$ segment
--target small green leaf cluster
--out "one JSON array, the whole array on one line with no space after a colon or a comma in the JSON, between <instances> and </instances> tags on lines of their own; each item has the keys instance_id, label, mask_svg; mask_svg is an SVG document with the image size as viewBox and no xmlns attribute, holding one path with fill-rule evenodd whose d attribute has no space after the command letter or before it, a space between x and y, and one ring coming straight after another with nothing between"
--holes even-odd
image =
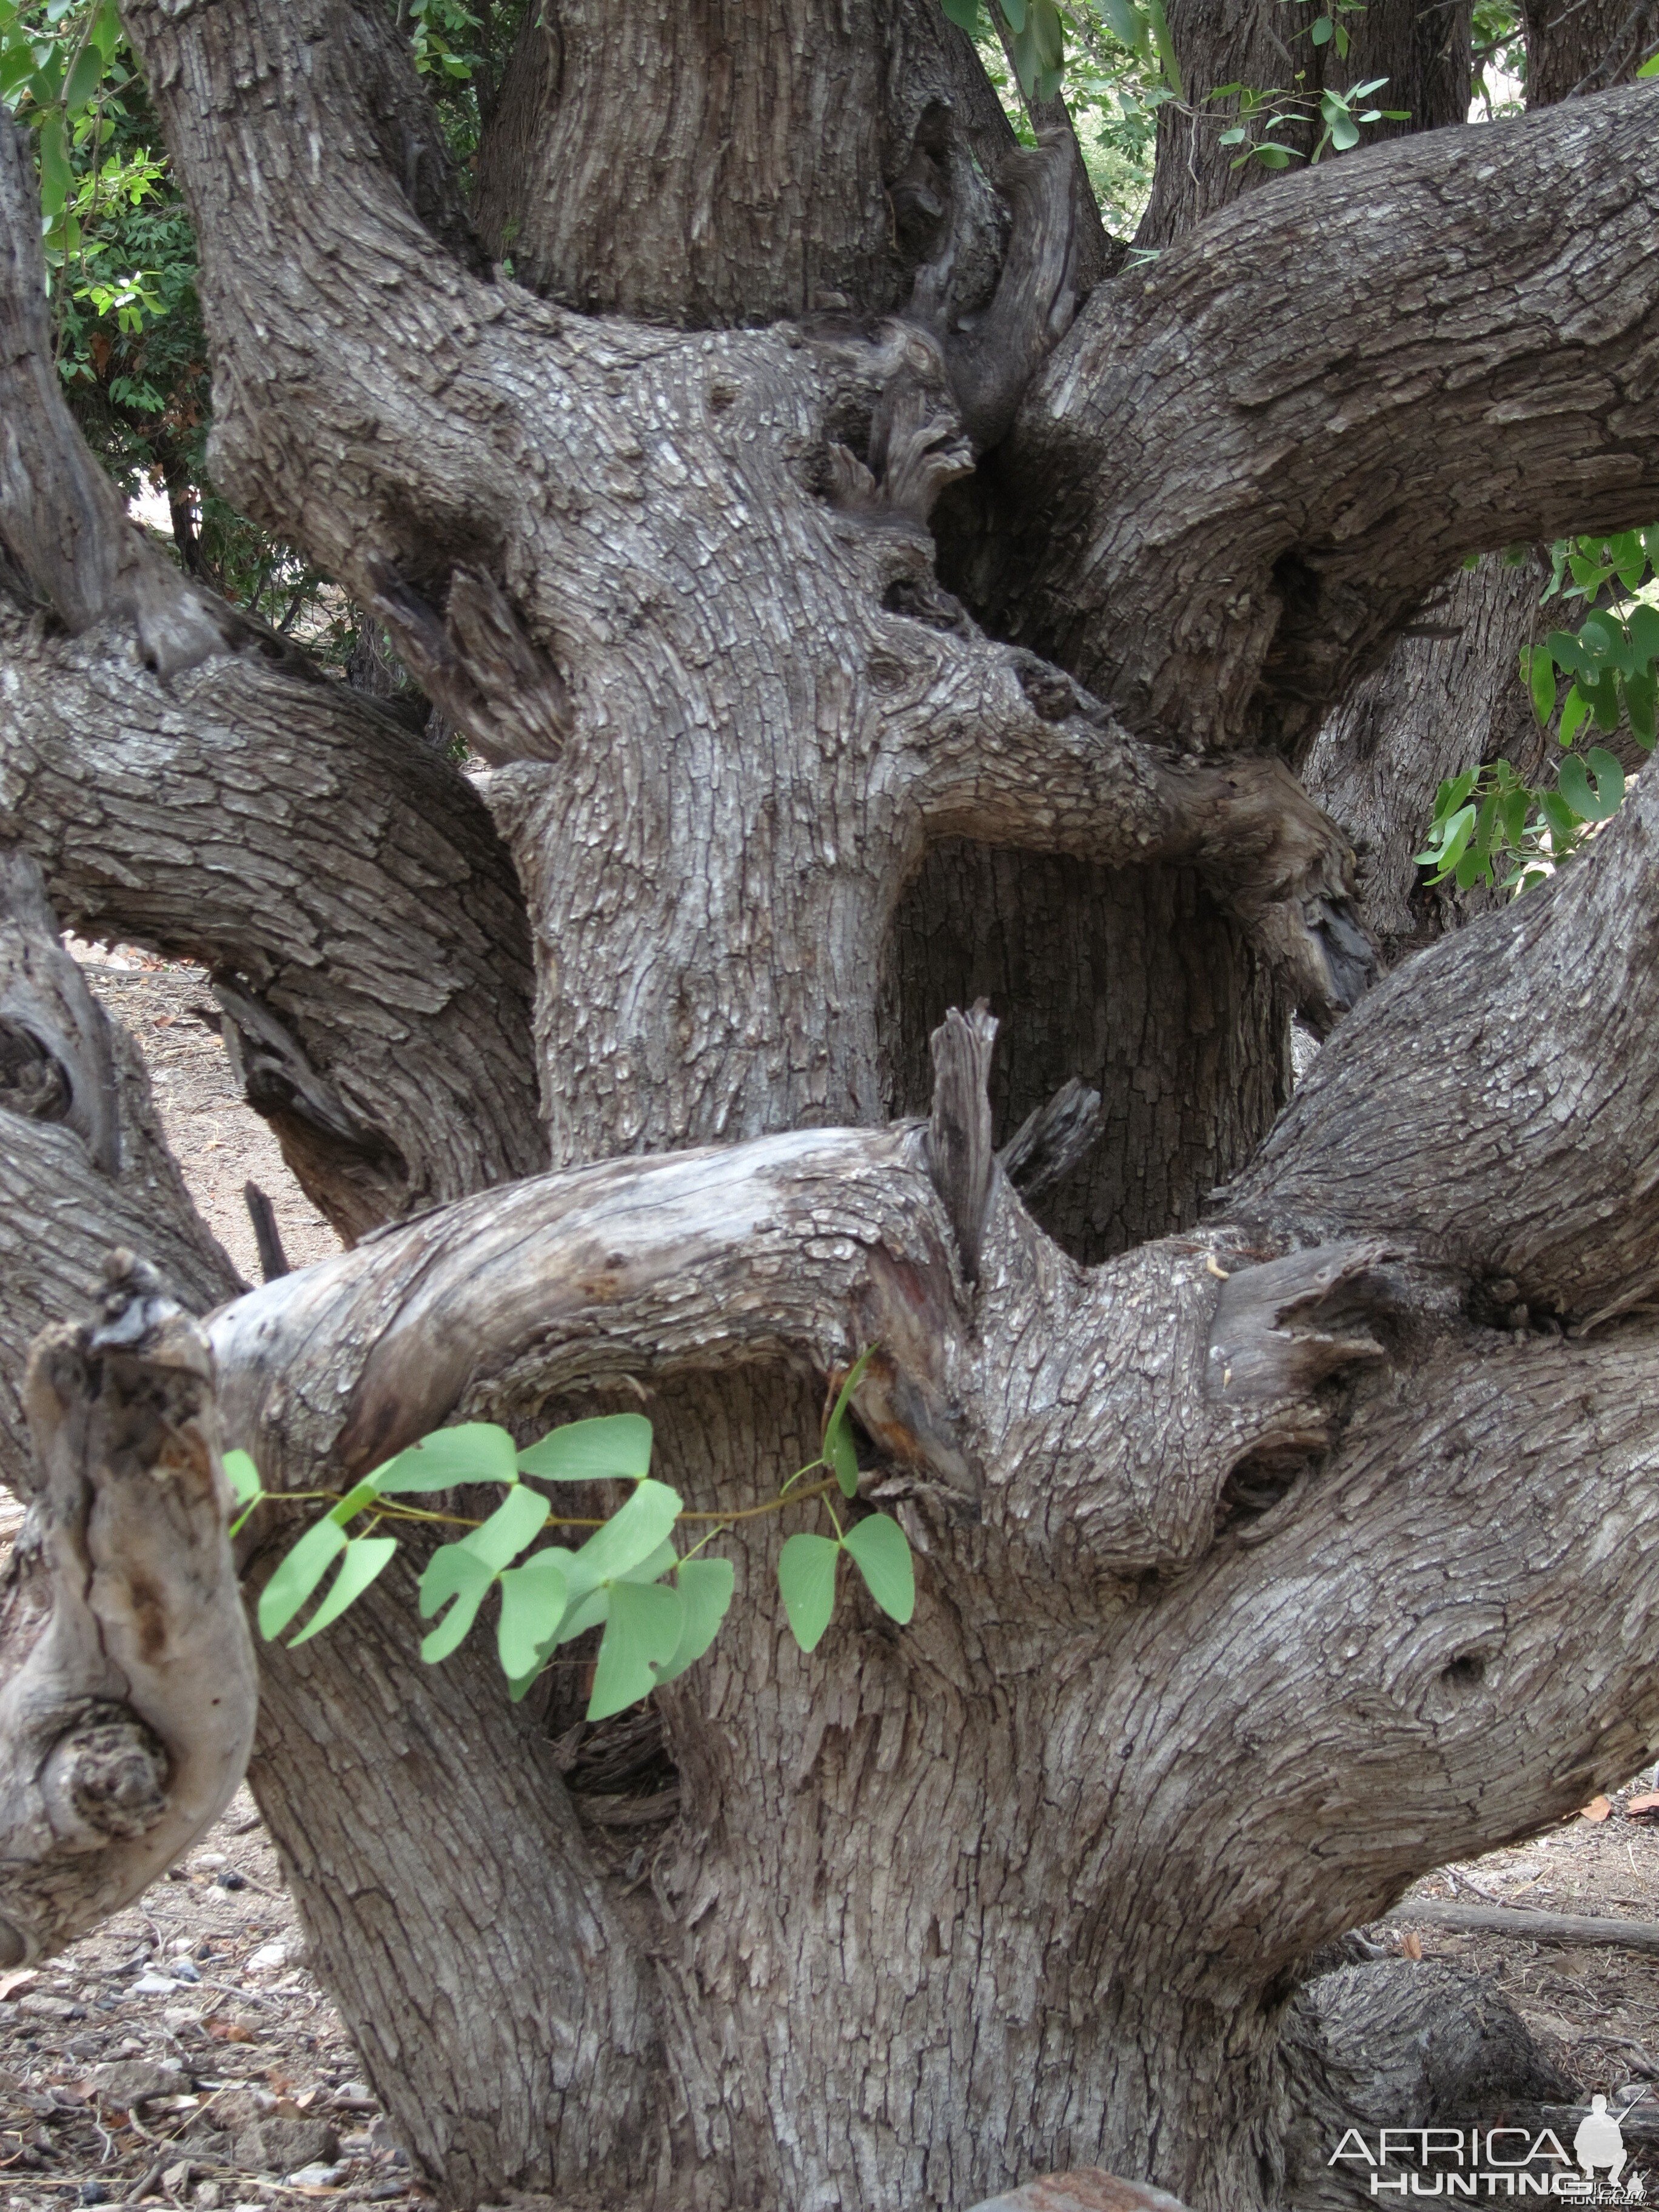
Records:
<instances>
[{"instance_id":1,"label":"small green leaf cluster","mask_svg":"<svg viewBox=\"0 0 1659 2212\"><path fill-rule=\"evenodd\" d=\"M1006 35L1022 91L1028 100L1043 101L1058 94L1065 73L1065 23L1056 0L983 0L983 8L994 10ZM976 38L982 36L986 28L981 0L941 0L947 17Z\"/></svg>"},{"instance_id":2,"label":"small green leaf cluster","mask_svg":"<svg viewBox=\"0 0 1659 2212\"><path fill-rule=\"evenodd\" d=\"M1552 575L1543 601L1559 596L1592 607L1576 629L1559 628L1520 653L1520 672L1541 727L1554 720L1563 751L1553 784L1529 785L1506 760L1466 770L1439 786L1427 844L1415 858L1437 884L1450 880L1465 890L1484 884L1519 893L1542 881L1622 805L1627 785L1615 755L1598 744L1575 750L1589 726L1611 732L1624 723L1643 750L1651 751L1659 735L1659 610L1650 595L1659 590L1659 526L1606 537L1575 537L1552 547Z\"/></svg>"},{"instance_id":3,"label":"small green leaf cluster","mask_svg":"<svg viewBox=\"0 0 1659 2212\"><path fill-rule=\"evenodd\" d=\"M264 1586L257 1613L263 1636L279 1637L316 1601L290 1644L302 1644L334 1623L374 1584L397 1553L398 1522L442 1524L457 1516L402 1505L405 1498L477 1486L500 1486L501 1502L482 1521L432 1553L419 1580L419 1613L434 1624L419 1647L428 1664L446 1659L465 1640L490 1592L500 1595L495 1648L514 1699L522 1698L562 1647L593 1628L602 1629L586 1717L595 1722L632 1705L682 1674L708 1650L732 1603L736 1573L729 1559L698 1556L710 1539L736 1521L815 1499L830 1513L835 1536L799 1532L783 1544L777 1571L787 1618L803 1651L814 1649L833 1612L840 1553L849 1554L876 1604L902 1625L913 1616L915 1585L908 1544L896 1521L873 1511L843 1527L826 1493L855 1498L860 1475L849 1425L852 1395L872 1357L866 1352L847 1375L827 1425L820 1457L796 1473L769 1504L729 1515L687 1512L678 1492L651 1477L652 1424L638 1413L605 1416L561 1426L524 1450L497 1425L471 1422L434 1432L364 1477L293 1544ZM624 1504L600 1522L560 1513L540 1485L631 1482ZM224 1462L240 1510L233 1534L267 1497L251 1457L232 1451ZM537 1541L553 1527L592 1528L578 1548ZM709 1533L684 1555L672 1541L677 1526L706 1521ZM804 1491L795 1486L820 1469L826 1479Z\"/></svg>"},{"instance_id":4,"label":"small green leaf cluster","mask_svg":"<svg viewBox=\"0 0 1659 2212\"><path fill-rule=\"evenodd\" d=\"M1243 148L1230 166L1236 169L1252 161L1269 169L1282 169L1304 156L1297 147L1284 143L1284 132L1312 127L1316 132L1311 152L1306 157L1310 165L1318 163L1328 151L1349 151L1359 143L1363 126L1409 119L1409 111L1382 108L1370 103L1389 80L1384 76L1366 80L1345 91L1331 87L1316 92L1304 89L1304 77L1300 72L1291 88L1256 89L1237 82L1215 88L1212 100L1237 99L1238 122L1220 134L1220 144Z\"/></svg>"}]
</instances>

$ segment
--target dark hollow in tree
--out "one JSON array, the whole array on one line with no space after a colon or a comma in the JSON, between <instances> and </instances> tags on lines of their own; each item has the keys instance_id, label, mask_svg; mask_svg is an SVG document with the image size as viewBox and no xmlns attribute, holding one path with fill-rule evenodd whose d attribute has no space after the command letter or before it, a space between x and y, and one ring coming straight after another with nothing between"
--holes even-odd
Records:
<instances>
[{"instance_id":1,"label":"dark hollow in tree","mask_svg":"<svg viewBox=\"0 0 1659 2212\"><path fill-rule=\"evenodd\" d=\"M37 216L14 134L0 131L0 809L59 913L209 964L254 1099L353 1249L240 1297L165 1157L131 1043L0 1006L0 1334L7 1355L76 1304L111 1243L143 1250L211 1325L226 1427L274 1488L316 1489L453 1417L520 1424L650 1403L661 1475L710 1507L754 1503L817 1450L826 1378L877 1346L857 1397L868 1469L919 1551L917 1615L902 1633L857 1598L809 1658L775 1605L776 1519L738 1524L737 1615L706 1661L659 1696L678 1795L632 1875L590 1820L546 1722L470 1656L421 1668L409 1586L391 1574L328 1636L263 1653L253 1782L294 1881L314 1958L422 2170L450 2206L532 2190L615 2212L958 2211L1036 2172L1098 2165L1212 2212L1310 2200L1307 2113L1364 2112L1412 2051L1425 2099L1491 2077L1478 2027L1425 2043L1423 2005L1460 2006L1455 1983L1298 1997L1304 1962L1437 1864L1545 1826L1659 1752L1659 1340L1654 1324L1659 792L1642 792L1571 872L1398 969L1379 987L1349 842L1297 780L1316 736L1464 553L1659 514L1658 86L1589 89L1509 125L1457 127L1463 17L1376 0L1366 25L1425 85L1419 130L1231 198L1159 171L1160 256L1099 281L1065 132L1020 150L936 0L575 0L527 13L468 191L380 0L128 0L125 10L199 235L220 482L242 508L337 579L490 769L479 784L144 550L75 435L46 346ZM1177 9L1195 83L1241 11ZM1286 1114L1291 1010L1331 1039Z\"/></svg>"}]
</instances>

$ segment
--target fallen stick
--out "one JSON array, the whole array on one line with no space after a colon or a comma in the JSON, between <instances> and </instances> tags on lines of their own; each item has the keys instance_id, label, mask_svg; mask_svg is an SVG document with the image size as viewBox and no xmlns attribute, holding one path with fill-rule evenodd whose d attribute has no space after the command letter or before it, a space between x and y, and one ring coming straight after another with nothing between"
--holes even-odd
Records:
<instances>
[{"instance_id":1,"label":"fallen stick","mask_svg":"<svg viewBox=\"0 0 1659 2212\"><path fill-rule=\"evenodd\" d=\"M1414 1899L1396 1906L1384 1917L1387 1924L1437 1928L1449 1931L1496 1935L1567 1947L1612 1947L1659 1956L1659 1923L1555 1912L1527 1907L1493 1905Z\"/></svg>"}]
</instances>

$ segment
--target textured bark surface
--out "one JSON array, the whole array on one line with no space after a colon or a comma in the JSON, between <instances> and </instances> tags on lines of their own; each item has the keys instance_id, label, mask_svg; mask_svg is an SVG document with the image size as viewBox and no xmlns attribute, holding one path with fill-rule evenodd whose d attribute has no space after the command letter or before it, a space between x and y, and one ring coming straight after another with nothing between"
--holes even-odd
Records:
<instances>
[{"instance_id":1,"label":"textured bark surface","mask_svg":"<svg viewBox=\"0 0 1659 2212\"><path fill-rule=\"evenodd\" d=\"M1534 556L1514 567L1495 556L1473 571L1461 571L1419 609L1416 621L1380 668L1359 680L1321 730L1303 775L1306 787L1356 846L1364 915L1390 966L1466 914L1484 911L1491 895L1431 890L1413 858L1425 841L1439 782L1471 766L1504 757L1528 781L1545 773L1554 741L1539 725L1519 672L1519 651L1551 626L1551 611L1540 605L1548 568Z\"/></svg>"},{"instance_id":2,"label":"textured bark surface","mask_svg":"<svg viewBox=\"0 0 1659 2212\"><path fill-rule=\"evenodd\" d=\"M1646 400L1659 308L1640 246L1653 219L1641 179L1659 93L1646 84L1495 126L1437 131L1344 160L1221 213L1141 270L1100 288L1027 397L1004 471L1049 492L1051 505L1005 546L981 582L995 617L1090 684L1139 732L1159 732L1194 749L1250 741L1301 756L1331 702L1383 654L1424 598L1469 552L1577 529L1638 526L1659 501L1659 457ZM1379 297L1389 302L1385 343L1377 347Z\"/></svg>"},{"instance_id":3,"label":"textured bark surface","mask_svg":"<svg viewBox=\"0 0 1659 2212\"><path fill-rule=\"evenodd\" d=\"M1213 2212L1279 2203L1295 2182L1299 1963L1443 1860L1547 1824L1659 1743L1651 1247L1650 949L1651 813L1638 804L1549 895L1437 949L1352 1016L1254 1163L1245 1158L1283 1097L1288 1008L1328 1028L1369 976L1349 847L1285 765L1436 578L1474 543L1648 514L1652 89L1609 94L1514 129L1381 148L1227 209L1085 307L1068 145L1011 157L963 43L931 13L636 7L538 15L498 104L477 208L528 286L487 259L387 9L311 0L131 0L126 11L201 238L219 481L342 583L491 766L487 796L529 915L546 1171L514 1182L500 1121L448 1093L428 1210L223 1306L211 1324L230 1429L279 1489L343 1480L444 1420L650 1408L659 1472L707 1511L758 1504L817 1449L825 1391L860 1354L860 1495L900 1515L919 1557L917 1616L902 1632L854 1590L809 1658L774 1601L785 1514L733 1524L738 1608L708 1660L663 1693L665 1826L621 1861L482 1662L421 1671L406 1582L378 1585L344 1632L267 1660L256 1784L367 2066L447 2203L535 2189L612 2212L961 2211L1041 2172L1105 2166ZM330 988L372 998L370 953L325 948L305 1053L342 1098L364 1068L512 1036L518 919L477 812L362 702L294 817L359 818L377 776L409 805L362 866L441 828L448 898L391 902L398 976L477 929L504 942L402 1046L328 1030ZM136 617L107 580L82 608L42 520L66 461L20 308L10 557L54 620L16 636L27 670L110 668ZM266 670L216 617L151 715L182 699L284 789ZM1030 1217L992 1153L1074 1078L1102 1092L1101 1141L1039 1200L1071 1254ZM21 825L79 820L33 706ZM936 574L929 520L954 483L950 571L971 605L1055 657L990 635ZM215 929L279 966L295 933L220 905ZM151 840L122 854L134 907L166 913L164 860ZM963 478L989 452L1002 538L978 544ZM1091 1121L1074 1087L1053 1112L1062 1159ZM95 1174L95 1134L29 1121ZM1239 1170L1222 1213L1193 1225L1206 1183ZM42 861L75 882L69 835Z\"/></svg>"},{"instance_id":4,"label":"textured bark surface","mask_svg":"<svg viewBox=\"0 0 1659 2212\"><path fill-rule=\"evenodd\" d=\"M26 1390L35 1457L27 1487L32 1507L0 1581L0 1954L11 1967L58 1949L137 1897L219 1816L243 1778L257 1706L253 1658L227 1533L232 1497L219 1460L210 1354L201 1328L161 1294L155 1271L120 1252L112 1256L94 1320L45 1332L31 1352Z\"/></svg>"},{"instance_id":5,"label":"textured bark surface","mask_svg":"<svg viewBox=\"0 0 1659 2212\"><path fill-rule=\"evenodd\" d=\"M1489 557L1475 572L1458 571L1425 602L1381 667L1358 682L1323 726L1304 773L1307 787L1346 831L1360 853L1364 912L1389 963L1491 903L1492 893L1428 890L1415 866L1439 782L1470 766L1504 757L1529 781L1540 773L1553 747L1538 725L1519 672L1519 652L1553 625L1540 602L1548 568L1539 553L1516 564ZM1629 82L1657 37L1649 8L1623 0L1543 0L1525 11L1528 106L1534 109L1613 83Z\"/></svg>"}]
</instances>

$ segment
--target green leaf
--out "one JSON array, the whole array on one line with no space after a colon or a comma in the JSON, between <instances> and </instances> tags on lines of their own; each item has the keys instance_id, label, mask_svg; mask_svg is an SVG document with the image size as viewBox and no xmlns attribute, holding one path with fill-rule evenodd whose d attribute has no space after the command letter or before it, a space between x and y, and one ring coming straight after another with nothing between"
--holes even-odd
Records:
<instances>
[{"instance_id":1,"label":"green leaf","mask_svg":"<svg viewBox=\"0 0 1659 2212\"><path fill-rule=\"evenodd\" d=\"M374 1583L398 1550L397 1539L388 1537L362 1537L348 1541L339 1569L319 1607L304 1629L289 1641L290 1650L306 1643L337 1619Z\"/></svg>"},{"instance_id":2,"label":"green leaf","mask_svg":"<svg viewBox=\"0 0 1659 2212\"><path fill-rule=\"evenodd\" d=\"M779 1584L789 1625L802 1651L810 1653L822 1638L833 1612L836 1569L841 1546L835 1540L817 1534L803 1533L791 1536L782 1547L778 1564Z\"/></svg>"},{"instance_id":3,"label":"green leaf","mask_svg":"<svg viewBox=\"0 0 1659 2212\"><path fill-rule=\"evenodd\" d=\"M492 1424L468 1423L438 1431L375 1470L370 1478L382 1496L443 1490L471 1482L514 1482L518 1471L518 1450L507 1430Z\"/></svg>"},{"instance_id":4,"label":"green leaf","mask_svg":"<svg viewBox=\"0 0 1659 2212\"><path fill-rule=\"evenodd\" d=\"M669 1661L657 1669L657 1680L663 1684L676 1679L707 1651L729 1609L734 1588L734 1570L730 1559L698 1558L685 1560L679 1565L677 1583L684 1607L680 1638Z\"/></svg>"},{"instance_id":5,"label":"green leaf","mask_svg":"<svg viewBox=\"0 0 1659 2212\"><path fill-rule=\"evenodd\" d=\"M1316 47L1322 46L1329 42L1334 35L1336 26L1333 18L1328 15L1322 15L1315 21L1310 28L1311 43Z\"/></svg>"},{"instance_id":6,"label":"green leaf","mask_svg":"<svg viewBox=\"0 0 1659 2212\"><path fill-rule=\"evenodd\" d=\"M1145 27L1132 0L1103 0L1103 10L1110 30L1121 44L1133 51L1139 51L1145 37Z\"/></svg>"},{"instance_id":7,"label":"green leaf","mask_svg":"<svg viewBox=\"0 0 1659 2212\"><path fill-rule=\"evenodd\" d=\"M47 117L39 133L41 200L44 215L49 219L60 214L73 182L65 137L64 118L61 112L54 112Z\"/></svg>"},{"instance_id":8,"label":"green leaf","mask_svg":"<svg viewBox=\"0 0 1659 2212\"><path fill-rule=\"evenodd\" d=\"M306 1532L281 1562L261 1593L257 1616L262 1636L269 1639L279 1635L315 1589L333 1559L346 1547L344 1531L331 1519L322 1520Z\"/></svg>"},{"instance_id":9,"label":"green leaf","mask_svg":"<svg viewBox=\"0 0 1659 2212\"><path fill-rule=\"evenodd\" d=\"M574 1482L614 1479L642 1479L648 1474L653 1444L652 1424L646 1417L633 1413L573 1422L554 1431L517 1456L520 1471L549 1481Z\"/></svg>"},{"instance_id":10,"label":"green leaf","mask_svg":"<svg viewBox=\"0 0 1659 2212\"><path fill-rule=\"evenodd\" d=\"M1651 750L1659 735L1659 692L1654 671L1650 667L1626 678L1624 688L1626 708L1632 735L1645 750Z\"/></svg>"},{"instance_id":11,"label":"green leaf","mask_svg":"<svg viewBox=\"0 0 1659 2212\"><path fill-rule=\"evenodd\" d=\"M1264 142L1253 148L1254 157L1264 166L1273 170L1281 170L1288 167L1292 157L1290 150L1269 142Z\"/></svg>"},{"instance_id":12,"label":"green leaf","mask_svg":"<svg viewBox=\"0 0 1659 2212\"><path fill-rule=\"evenodd\" d=\"M1659 75L1659 53L1656 53L1638 67L1635 73L1638 79L1650 78Z\"/></svg>"},{"instance_id":13,"label":"green leaf","mask_svg":"<svg viewBox=\"0 0 1659 2212\"><path fill-rule=\"evenodd\" d=\"M1559 844L1570 848L1576 840L1580 828L1580 818L1559 791L1546 791L1539 793L1539 803L1553 838Z\"/></svg>"},{"instance_id":14,"label":"green leaf","mask_svg":"<svg viewBox=\"0 0 1659 2212\"><path fill-rule=\"evenodd\" d=\"M422 1574L419 1587L419 1607L422 1618L430 1618L447 1603L449 1609L437 1626L423 1640L419 1653L424 1662L434 1663L447 1656L458 1647L471 1626L483 1599L495 1578L495 1571L464 1543L445 1545L434 1554Z\"/></svg>"},{"instance_id":15,"label":"green leaf","mask_svg":"<svg viewBox=\"0 0 1659 2212\"><path fill-rule=\"evenodd\" d=\"M71 118L95 96L104 73L105 59L102 50L89 37L72 64L64 90L64 107Z\"/></svg>"},{"instance_id":16,"label":"green leaf","mask_svg":"<svg viewBox=\"0 0 1659 2212\"><path fill-rule=\"evenodd\" d=\"M1547 726L1554 711L1557 692L1556 670L1553 660L1547 651L1534 647L1528 655L1527 679L1534 708L1540 725Z\"/></svg>"},{"instance_id":17,"label":"green leaf","mask_svg":"<svg viewBox=\"0 0 1659 2212\"><path fill-rule=\"evenodd\" d=\"M1558 775L1558 787L1573 810L1585 820L1600 821L1610 818L1621 805L1626 792L1623 770L1616 758L1603 748L1593 747L1583 759L1574 754L1561 762Z\"/></svg>"},{"instance_id":18,"label":"green leaf","mask_svg":"<svg viewBox=\"0 0 1659 2212\"><path fill-rule=\"evenodd\" d=\"M627 1708L648 1694L657 1682L656 1668L672 1661L684 1626L684 1604L680 1591L668 1585L618 1583L611 1589L610 1614L600 1644L586 1717L591 1723Z\"/></svg>"},{"instance_id":19,"label":"green leaf","mask_svg":"<svg viewBox=\"0 0 1659 2212\"><path fill-rule=\"evenodd\" d=\"M548 1504L543 1494L525 1484L514 1484L499 1507L464 1540L464 1547L495 1571L505 1567L533 1540L548 1521Z\"/></svg>"},{"instance_id":20,"label":"green leaf","mask_svg":"<svg viewBox=\"0 0 1659 2212\"><path fill-rule=\"evenodd\" d=\"M911 1620L915 1607L915 1589L910 1547L896 1520L878 1512L848 1528L842 1540L843 1548L853 1557L872 1598L884 1612L903 1626Z\"/></svg>"},{"instance_id":21,"label":"green leaf","mask_svg":"<svg viewBox=\"0 0 1659 2212\"><path fill-rule=\"evenodd\" d=\"M1018 36L1025 30L1027 17L1026 0L999 0L1002 13L1012 33Z\"/></svg>"},{"instance_id":22,"label":"green leaf","mask_svg":"<svg viewBox=\"0 0 1659 2212\"><path fill-rule=\"evenodd\" d=\"M328 1516L343 1528L360 1512L377 1501L379 1494L378 1485L371 1476L355 1486L331 1510Z\"/></svg>"},{"instance_id":23,"label":"green leaf","mask_svg":"<svg viewBox=\"0 0 1659 2212\"><path fill-rule=\"evenodd\" d=\"M1044 72L1051 74L1062 71L1064 64L1064 34L1062 21L1054 0L1030 0L1030 19L1040 58Z\"/></svg>"},{"instance_id":24,"label":"green leaf","mask_svg":"<svg viewBox=\"0 0 1659 2212\"><path fill-rule=\"evenodd\" d=\"M1650 664L1659 659L1659 608L1643 601L1632 610L1627 623L1632 653L1639 664Z\"/></svg>"},{"instance_id":25,"label":"green leaf","mask_svg":"<svg viewBox=\"0 0 1659 2212\"><path fill-rule=\"evenodd\" d=\"M859 1356L845 1378L824 1432L823 1457L829 1462L844 1495L850 1498L856 1494L859 1472L855 1453L847 1424L853 1395L873 1356L874 1347L870 1347Z\"/></svg>"},{"instance_id":26,"label":"green leaf","mask_svg":"<svg viewBox=\"0 0 1659 2212\"><path fill-rule=\"evenodd\" d=\"M683 1506L678 1492L648 1479L641 1482L621 1509L580 1548L574 1558L590 1584L617 1579L641 1563L665 1540Z\"/></svg>"},{"instance_id":27,"label":"green leaf","mask_svg":"<svg viewBox=\"0 0 1659 2212\"><path fill-rule=\"evenodd\" d=\"M1589 702L1580 687L1576 682L1570 690L1563 704L1558 732L1559 743L1565 748L1571 745L1577 732L1590 714Z\"/></svg>"},{"instance_id":28,"label":"green leaf","mask_svg":"<svg viewBox=\"0 0 1659 2212\"><path fill-rule=\"evenodd\" d=\"M501 1575L501 1607L498 1632L498 1653L507 1675L514 1680L535 1671L554 1644L568 1602L569 1553L550 1547L535 1554L520 1566L509 1568Z\"/></svg>"},{"instance_id":29,"label":"green leaf","mask_svg":"<svg viewBox=\"0 0 1659 2212\"><path fill-rule=\"evenodd\" d=\"M971 35L976 35L981 28L980 15L980 0L943 0L945 11L950 20Z\"/></svg>"},{"instance_id":30,"label":"green leaf","mask_svg":"<svg viewBox=\"0 0 1659 2212\"><path fill-rule=\"evenodd\" d=\"M244 1450L234 1449L223 1454L222 1464L237 1504L242 1506L250 1505L264 1495L261 1480L251 1455Z\"/></svg>"},{"instance_id":31,"label":"green leaf","mask_svg":"<svg viewBox=\"0 0 1659 2212\"><path fill-rule=\"evenodd\" d=\"M1350 116L1345 113L1332 118L1329 127L1332 143L1339 151L1349 150L1358 143L1361 133L1358 125Z\"/></svg>"},{"instance_id":32,"label":"green leaf","mask_svg":"<svg viewBox=\"0 0 1659 2212\"><path fill-rule=\"evenodd\" d=\"M1179 100L1185 97L1182 79L1163 0L1146 0L1147 13L1161 66L1176 99Z\"/></svg>"}]
</instances>

